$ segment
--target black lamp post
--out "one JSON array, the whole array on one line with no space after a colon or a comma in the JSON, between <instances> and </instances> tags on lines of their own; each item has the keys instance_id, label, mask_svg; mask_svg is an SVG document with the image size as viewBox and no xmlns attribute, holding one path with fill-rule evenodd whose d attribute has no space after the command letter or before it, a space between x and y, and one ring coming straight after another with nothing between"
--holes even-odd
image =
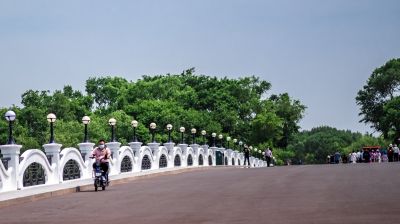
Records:
<instances>
[{"instance_id":1,"label":"black lamp post","mask_svg":"<svg viewBox=\"0 0 400 224\"><path fill-rule=\"evenodd\" d=\"M205 137L206 133L206 131L204 130L201 131L202 136L203 144L206 145Z\"/></svg>"},{"instance_id":2,"label":"black lamp post","mask_svg":"<svg viewBox=\"0 0 400 224\"><path fill-rule=\"evenodd\" d=\"M155 139L155 135L156 123L151 123L150 125L150 129L152 136L152 142L155 143L156 142Z\"/></svg>"},{"instance_id":3,"label":"black lamp post","mask_svg":"<svg viewBox=\"0 0 400 224\"><path fill-rule=\"evenodd\" d=\"M184 136L185 128L184 127L180 127L181 137L181 144L184 144Z\"/></svg>"},{"instance_id":4,"label":"black lamp post","mask_svg":"<svg viewBox=\"0 0 400 224\"><path fill-rule=\"evenodd\" d=\"M191 129L192 137L192 144L196 144L195 137L197 130L194 128Z\"/></svg>"},{"instance_id":5,"label":"black lamp post","mask_svg":"<svg viewBox=\"0 0 400 224\"><path fill-rule=\"evenodd\" d=\"M241 141L239 141L239 152L242 152L242 148L243 142Z\"/></svg>"},{"instance_id":6,"label":"black lamp post","mask_svg":"<svg viewBox=\"0 0 400 224\"><path fill-rule=\"evenodd\" d=\"M227 143L227 149L229 149L229 142L231 141L231 137L228 136L226 139Z\"/></svg>"},{"instance_id":7,"label":"black lamp post","mask_svg":"<svg viewBox=\"0 0 400 224\"><path fill-rule=\"evenodd\" d=\"M138 141L136 135L136 129L138 126L138 121L134 120L131 122L131 125L133 129L133 140L131 141L136 142Z\"/></svg>"},{"instance_id":8,"label":"black lamp post","mask_svg":"<svg viewBox=\"0 0 400 224\"><path fill-rule=\"evenodd\" d=\"M88 125L90 122L90 117L86 116L85 115L82 119L82 121L84 125L84 138L83 142L85 143L89 142L88 137Z\"/></svg>"},{"instance_id":9,"label":"black lamp post","mask_svg":"<svg viewBox=\"0 0 400 224\"><path fill-rule=\"evenodd\" d=\"M112 118L110 119L109 120L109 124L111 127L111 141L109 142L115 142L116 140L115 135L115 131L116 119Z\"/></svg>"},{"instance_id":10,"label":"black lamp post","mask_svg":"<svg viewBox=\"0 0 400 224\"><path fill-rule=\"evenodd\" d=\"M220 146L222 149L223 145L223 136L221 133L218 137L220 140Z\"/></svg>"},{"instance_id":11,"label":"black lamp post","mask_svg":"<svg viewBox=\"0 0 400 224\"><path fill-rule=\"evenodd\" d=\"M234 140L233 138L233 149L236 150L237 141L236 137Z\"/></svg>"},{"instance_id":12,"label":"black lamp post","mask_svg":"<svg viewBox=\"0 0 400 224\"><path fill-rule=\"evenodd\" d=\"M9 122L9 134L7 144L12 145L10 144L15 144L15 141L12 134L12 124L16 117L16 116L15 112L10 110L5 113L5 117L8 122Z\"/></svg>"},{"instance_id":13,"label":"black lamp post","mask_svg":"<svg viewBox=\"0 0 400 224\"><path fill-rule=\"evenodd\" d=\"M54 123L56 120L56 115L52 113L51 113L47 115L47 120L50 124L50 138L49 143L55 143L54 136L54 126L53 128Z\"/></svg>"},{"instance_id":14,"label":"black lamp post","mask_svg":"<svg viewBox=\"0 0 400 224\"><path fill-rule=\"evenodd\" d=\"M216 137L216 133L212 133L212 137L213 141L212 146L215 147L216 147L216 143L215 139Z\"/></svg>"},{"instance_id":15,"label":"black lamp post","mask_svg":"<svg viewBox=\"0 0 400 224\"><path fill-rule=\"evenodd\" d=\"M172 124L168 124L167 126L168 134L168 143L172 142L171 141L171 132L173 127Z\"/></svg>"}]
</instances>

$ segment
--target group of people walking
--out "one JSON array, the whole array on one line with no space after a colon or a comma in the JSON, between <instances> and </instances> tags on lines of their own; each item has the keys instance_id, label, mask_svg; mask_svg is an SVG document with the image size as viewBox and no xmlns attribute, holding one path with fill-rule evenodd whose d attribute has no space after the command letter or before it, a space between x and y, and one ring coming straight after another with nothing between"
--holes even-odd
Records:
<instances>
[{"instance_id":1,"label":"group of people walking","mask_svg":"<svg viewBox=\"0 0 400 224\"><path fill-rule=\"evenodd\" d=\"M396 144L390 144L387 149L375 148L377 149L365 148L358 151L354 151L346 155L342 155L338 152L332 155L327 155L327 162L330 163L371 163L378 162L376 163L387 162L398 162L400 159L399 155L400 149Z\"/></svg>"}]
</instances>

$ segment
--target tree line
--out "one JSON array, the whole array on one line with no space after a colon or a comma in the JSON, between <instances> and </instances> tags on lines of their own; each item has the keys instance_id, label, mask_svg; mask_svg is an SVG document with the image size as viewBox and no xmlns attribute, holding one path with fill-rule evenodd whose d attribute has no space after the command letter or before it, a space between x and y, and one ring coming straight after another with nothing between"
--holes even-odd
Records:
<instances>
[{"instance_id":1,"label":"tree line","mask_svg":"<svg viewBox=\"0 0 400 224\"><path fill-rule=\"evenodd\" d=\"M140 80L132 81L116 76L92 77L86 80L85 91L80 92L67 85L61 90L51 91L28 90L22 94L21 107L1 108L0 112L4 114L7 110L12 109L17 113L17 119L14 125L14 132L17 143L23 145L23 149L39 148L49 140L49 125L46 120L46 114L51 113L56 114L57 120L55 125L56 141L62 143L64 147L74 147L83 140L83 125L81 120L84 115L90 116L89 135L92 141L111 138L111 134L108 119L112 117L117 120L116 131L117 140L123 144L130 142L133 136L130 124L133 119L138 120L137 137L144 143L150 142L149 123L156 122L156 142L167 142L166 124L173 124L172 138L176 143L180 142L179 126L186 127L185 142L191 142L190 128L197 128L198 143L211 143L211 133L223 134L224 139L229 136L259 149L273 148L277 163L282 164L289 160L295 163L324 163L327 155L337 152L347 153L361 148L366 145L385 145L399 137L400 123L399 119L400 99L398 94L400 81L400 59L393 59L374 71L364 87L359 91L356 100L361 109L362 122L368 123L377 131L383 134L380 138L367 134L361 134L326 126L300 131L299 122L303 117L306 106L286 93L274 94L270 92L271 83L254 76L250 76L236 79L211 77L206 75L196 75L193 68L186 70L180 74L171 74L151 76L142 76ZM0 118L0 138L5 144L7 137L7 122ZM204 141L200 134L201 130L208 131Z\"/></svg>"}]
</instances>

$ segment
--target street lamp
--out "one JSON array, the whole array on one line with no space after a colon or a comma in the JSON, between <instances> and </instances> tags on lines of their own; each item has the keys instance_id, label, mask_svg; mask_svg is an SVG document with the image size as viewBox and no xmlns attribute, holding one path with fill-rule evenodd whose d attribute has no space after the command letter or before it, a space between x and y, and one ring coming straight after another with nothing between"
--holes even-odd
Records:
<instances>
[{"instance_id":1,"label":"street lamp","mask_svg":"<svg viewBox=\"0 0 400 224\"><path fill-rule=\"evenodd\" d=\"M192 144L196 144L195 139L195 137L197 130L194 128L191 129L192 137Z\"/></svg>"},{"instance_id":2,"label":"street lamp","mask_svg":"<svg viewBox=\"0 0 400 224\"><path fill-rule=\"evenodd\" d=\"M234 147L233 145L234 150L235 150L237 143L238 140L236 139L237 138L233 139Z\"/></svg>"},{"instance_id":3,"label":"street lamp","mask_svg":"<svg viewBox=\"0 0 400 224\"><path fill-rule=\"evenodd\" d=\"M263 157L263 161L265 157L265 152L262 152Z\"/></svg>"},{"instance_id":4,"label":"street lamp","mask_svg":"<svg viewBox=\"0 0 400 224\"><path fill-rule=\"evenodd\" d=\"M220 147L222 148L223 147L222 143L223 139L222 141L223 138L223 135L221 134L220 133L218 137L220 140Z\"/></svg>"},{"instance_id":5,"label":"street lamp","mask_svg":"<svg viewBox=\"0 0 400 224\"><path fill-rule=\"evenodd\" d=\"M15 142L12 135L12 124L15 119L16 119L16 115L15 112L10 110L5 113L5 118L9 123L9 133L8 140L7 144L12 145L10 144L15 144Z\"/></svg>"},{"instance_id":6,"label":"street lamp","mask_svg":"<svg viewBox=\"0 0 400 224\"><path fill-rule=\"evenodd\" d=\"M184 127L180 127L181 137L181 144L184 144L184 136L185 128Z\"/></svg>"},{"instance_id":7,"label":"street lamp","mask_svg":"<svg viewBox=\"0 0 400 224\"><path fill-rule=\"evenodd\" d=\"M168 143L172 142L171 141L171 131L173 127L172 124L167 124L167 127L166 127L168 131Z\"/></svg>"},{"instance_id":8,"label":"street lamp","mask_svg":"<svg viewBox=\"0 0 400 224\"><path fill-rule=\"evenodd\" d=\"M212 133L213 142L212 146L215 147L216 145L215 141L216 135L216 133Z\"/></svg>"},{"instance_id":9,"label":"street lamp","mask_svg":"<svg viewBox=\"0 0 400 224\"><path fill-rule=\"evenodd\" d=\"M152 141L154 144L155 140L155 135L156 123L151 123L150 125L150 129L152 136Z\"/></svg>"},{"instance_id":10,"label":"street lamp","mask_svg":"<svg viewBox=\"0 0 400 224\"><path fill-rule=\"evenodd\" d=\"M262 156L261 151L261 150L258 150L259 157L261 160L261 154Z\"/></svg>"},{"instance_id":11,"label":"street lamp","mask_svg":"<svg viewBox=\"0 0 400 224\"><path fill-rule=\"evenodd\" d=\"M83 142L87 143L88 141L89 143L88 136L88 125L90 122L90 117L88 116L84 116L82 119L82 123L83 123L85 127L84 132L84 138Z\"/></svg>"},{"instance_id":12,"label":"street lamp","mask_svg":"<svg viewBox=\"0 0 400 224\"><path fill-rule=\"evenodd\" d=\"M227 147L229 150L229 142L231 141L231 137L228 136L226 139L227 143Z\"/></svg>"},{"instance_id":13,"label":"street lamp","mask_svg":"<svg viewBox=\"0 0 400 224\"><path fill-rule=\"evenodd\" d=\"M239 152L243 151L242 150L243 141L242 143L242 141L239 141Z\"/></svg>"},{"instance_id":14,"label":"street lamp","mask_svg":"<svg viewBox=\"0 0 400 224\"><path fill-rule=\"evenodd\" d=\"M203 129L201 132L203 140L203 144L206 145L205 137L206 133L205 129L204 131Z\"/></svg>"},{"instance_id":15,"label":"street lamp","mask_svg":"<svg viewBox=\"0 0 400 224\"><path fill-rule=\"evenodd\" d=\"M115 136L115 128L116 122L117 122L115 118L110 118L108 122L111 127L111 142L115 142L116 141Z\"/></svg>"},{"instance_id":16,"label":"street lamp","mask_svg":"<svg viewBox=\"0 0 400 224\"><path fill-rule=\"evenodd\" d=\"M138 121L134 120L131 122L131 125L133 129L133 142L137 142L138 141L136 135L136 129L138 126Z\"/></svg>"},{"instance_id":17,"label":"street lamp","mask_svg":"<svg viewBox=\"0 0 400 224\"><path fill-rule=\"evenodd\" d=\"M47 115L47 120L50 124L50 139L49 143L55 143L54 138L54 130L53 126L55 121L56 121L56 115L52 113L51 113Z\"/></svg>"}]
</instances>

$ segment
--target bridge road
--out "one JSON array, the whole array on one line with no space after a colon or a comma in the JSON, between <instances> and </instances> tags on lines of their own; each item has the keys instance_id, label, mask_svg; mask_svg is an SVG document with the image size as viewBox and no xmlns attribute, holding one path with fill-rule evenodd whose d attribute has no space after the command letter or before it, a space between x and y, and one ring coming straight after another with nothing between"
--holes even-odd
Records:
<instances>
[{"instance_id":1,"label":"bridge road","mask_svg":"<svg viewBox=\"0 0 400 224\"><path fill-rule=\"evenodd\" d=\"M213 223L294 223L298 224L323 223L363 223L400 223L400 163L384 164L358 164L299 166L248 169L242 168L216 168L186 172L174 175L166 175L135 180L127 183L114 185L104 192L86 191L50 198L28 203L0 208L0 222L5 224L22 223L40 224L47 223L67 224L76 223L109 223L113 224L126 223L146 223L150 224L169 223L200 223L204 224Z\"/></svg>"}]
</instances>

